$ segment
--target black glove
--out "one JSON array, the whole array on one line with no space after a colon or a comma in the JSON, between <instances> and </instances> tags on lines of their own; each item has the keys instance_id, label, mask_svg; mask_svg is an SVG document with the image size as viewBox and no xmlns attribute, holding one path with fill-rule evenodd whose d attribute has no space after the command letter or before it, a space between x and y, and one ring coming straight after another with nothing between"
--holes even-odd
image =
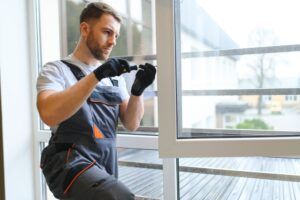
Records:
<instances>
[{"instance_id":1,"label":"black glove","mask_svg":"<svg viewBox=\"0 0 300 200\"><path fill-rule=\"evenodd\" d=\"M145 65L141 65L140 64L139 69L136 74L136 77L131 89L131 93L136 96L140 96L143 92L145 88L152 84L155 78L156 71L156 67L151 64L147 63Z\"/></svg>"},{"instance_id":2,"label":"black glove","mask_svg":"<svg viewBox=\"0 0 300 200\"><path fill-rule=\"evenodd\" d=\"M125 60L121 59L112 58L110 59L93 71L96 77L99 81L104 78L118 76L124 73L129 72L130 72L130 67L129 63Z\"/></svg>"}]
</instances>

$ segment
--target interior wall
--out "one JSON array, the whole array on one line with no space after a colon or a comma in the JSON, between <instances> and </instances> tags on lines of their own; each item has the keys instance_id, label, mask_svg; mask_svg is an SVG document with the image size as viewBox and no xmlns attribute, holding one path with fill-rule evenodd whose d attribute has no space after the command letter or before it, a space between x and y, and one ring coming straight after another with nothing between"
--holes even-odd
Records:
<instances>
[{"instance_id":1,"label":"interior wall","mask_svg":"<svg viewBox=\"0 0 300 200\"><path fill-rule=\"evenodd\" d=\"M4 169L5 197L6 200L34 200L33 147L32 118L32 107L31 100L32 98L30 72L30 62L28 25L27 0L10 0L8 1L0 0L0 16L1 20L0 33L0 55L1 77L2 82L1 86L2 120L2 128Z\"/></svg>"}]
</instances>

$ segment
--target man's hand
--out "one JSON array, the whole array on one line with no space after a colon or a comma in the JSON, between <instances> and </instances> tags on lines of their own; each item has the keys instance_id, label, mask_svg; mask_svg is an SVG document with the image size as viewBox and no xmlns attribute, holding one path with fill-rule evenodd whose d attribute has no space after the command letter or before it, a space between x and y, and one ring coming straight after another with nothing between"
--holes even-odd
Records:
<instances>
[{"instance_id":1,"label":"man's hand","mask_svg":"<svg viewBox=\"0 0 300 200\"><path fill-rule=\"evenodd\" d=\"M136 73L136 77L131 89L131 93L136 96L140 96L142 94L146 87L147 87L151 84L152 84L155 78L156 71L156 67L151 64L147 63L144 65L140 65L139 68L138 72Z\"/></svg>"},{"instance_id":2,"label":"man's hand","mask_svg":"<svg viewBox=\"0 0 300 200\"><path fill-rule=\"evenodd\" d=\"M129 72L130 72L130 67L129 63L125 60L121 59L112 58L110 59L93 71L96 77L99 81L104 78L118 76L124 73Z\"/></svg>"}]
</instances>

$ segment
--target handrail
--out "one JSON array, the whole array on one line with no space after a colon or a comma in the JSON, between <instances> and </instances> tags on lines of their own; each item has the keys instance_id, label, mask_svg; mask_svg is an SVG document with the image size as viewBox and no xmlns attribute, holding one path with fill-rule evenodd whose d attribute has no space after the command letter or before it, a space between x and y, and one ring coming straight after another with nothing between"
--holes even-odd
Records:
<instances>
[{"instance_id":1,"label":"handrail","mask_svg":"<svg viewBox=\"0 0 300 200\"><path fill-rule=\"evenodd\" d=\"M300 88L275 88L247 89L215 89L195 90L182 90L182 96L228 96L241 95L245 96L256 95L300 95ZM148 98L157 96L158 92L156 91L146 91L144 92L144 96Z\"/></svg>"},{"instance_id":2,"label":"handrail","mask_svg":"<svg viewBox=\"0 0 300 200\"><path fill-rule=\"evenodd\" d=\"M230 49L225 49L209 50L205 51L189 52L182 52L181 55L182 58L186 58L215 57L228 56L249 55L257 54L278 53L283 53L300 51L300 44L296 44L292 45L279 45L275 46L255 47L244 48ZM125 59L129 61L138 60L148 60L148 61L157 59L157 56L154 54L148 54L150 55L145 55L123 56L116 56L116 58L120 58Z\"/></svg>"},{"instance_id":3,"label":"handrail","mask_svg":"<svg viewBox=\"0 0 300 200\"><path fill-rule=\"evenodd\" d=\"M276 137L283 136L281 137L292 136L299 136L300 132L298 131L282 131L266 130L262 130L240 129L216 129L218 128L213 129L193 128L184 128L182 131L180 139L201 138L205 138L212 137L210 138L235 137ZM157 134L159 131L158 127L140 126L136 131L137 133L140 132L150 133ZM124 133L129 132L122 126L118 126L117 129L119 132ZM184 137L184 135L191 135L188 137ZM146 134L142 134L140 135L144 135Z\"/></svg>"},{"instance_id":4,"label":"handrail","mask_svg":"<svg viewBox=\"0 0 300 200\"><path fill-rule=\"evenodd\" d=\"M275 173L264 172L239 170L231 169L226 169L210 167L199 167L183 166L179 166L179 171L182 172L186 172L197 173L206 174L219 175L237 177L253 178L260 179L274 180L285 181L300 182L300 175L293 174ZM142 168L156 169L161 170L163 169L162 164L152 163L146 163L130 161L125 161L119 160L118 162L119 166L135 167Z\"/></svg>"}]
</instances>

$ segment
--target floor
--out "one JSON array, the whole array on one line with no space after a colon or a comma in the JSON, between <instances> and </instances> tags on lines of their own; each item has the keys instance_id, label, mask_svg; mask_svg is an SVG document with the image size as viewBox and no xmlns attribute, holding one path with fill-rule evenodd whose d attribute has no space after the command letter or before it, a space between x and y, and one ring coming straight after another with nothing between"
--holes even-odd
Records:
<instances>
[{"instance_id":1,"label":"floor","mask_svg":"<svg viewBox=\"0 0 300 200\"><path fill-rule=\"evenodd\" d=\"M300 159L294 158L251 157L245 158L193 158L179 159L180 171L179 175L180 179L180 199L183 200L295 200L300 199ZM130 150L126 149L119 152L119 168L120 180L126 184L136 195L144 197L144 199L163 199L162 163L158 156L156 151L140 150Z\"/></svg>"}]
</instances>

